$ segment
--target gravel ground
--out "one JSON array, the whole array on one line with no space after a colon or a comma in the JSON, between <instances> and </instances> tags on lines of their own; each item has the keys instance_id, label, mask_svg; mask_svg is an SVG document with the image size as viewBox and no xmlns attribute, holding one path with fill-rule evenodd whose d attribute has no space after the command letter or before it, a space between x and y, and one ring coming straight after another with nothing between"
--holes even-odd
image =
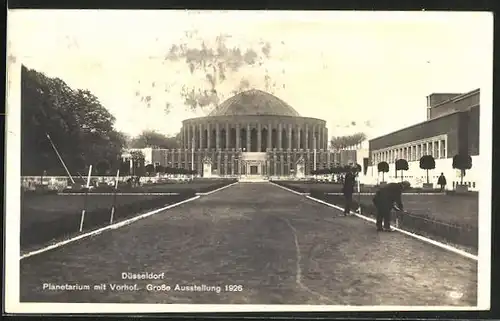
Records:
<instances>
[{"instance_id":1,"label":"gravel ground","mask_svg":"<svg viewBox=\"0 0 500 321\"><path fill-rule=\"evenodd\" d=\"M448 305L475 306L477 299L477 263L398 233L377 233L373 225L355 217L343 217L340 212L267 183L242 183L126 226L20 261L20 300L26 302L88 302L230 304L325 304L348 305ZM42 290L43 283L61 284L107 284L106 290L68 291ZM173 290L176 284L221 285L221 292L190 292ZM121 272L143 272L166 273L163 280L122 280ZM137 284L137 290L112 290L110 284ZM147 284L170 285L171 291L147 291ZM242 286L241 291L225 291L228 285Z\"/></svg>"}]
</instances>

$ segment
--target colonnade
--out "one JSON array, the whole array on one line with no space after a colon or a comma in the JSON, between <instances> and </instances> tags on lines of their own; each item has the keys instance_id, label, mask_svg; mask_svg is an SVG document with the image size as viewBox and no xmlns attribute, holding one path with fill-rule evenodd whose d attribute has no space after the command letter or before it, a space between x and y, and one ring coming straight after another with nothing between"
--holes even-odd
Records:
<instances>
[{"instance_id":1,"label":"colonnade","mask_svg":"<svg viewBox=\"0 0 500 321\"><path fill-rule=\"evenodd\" d=\"M325 126L318 124L306 124L302 125L290 124L257 124L203 123L201 124L192 124L184 125L181 132L182 142L182 147L186 149L231 149L242 150L250 152L265 152L267 148L274 149L315 149L328 149L328 132Z\"/></svg>"}]
</instances>

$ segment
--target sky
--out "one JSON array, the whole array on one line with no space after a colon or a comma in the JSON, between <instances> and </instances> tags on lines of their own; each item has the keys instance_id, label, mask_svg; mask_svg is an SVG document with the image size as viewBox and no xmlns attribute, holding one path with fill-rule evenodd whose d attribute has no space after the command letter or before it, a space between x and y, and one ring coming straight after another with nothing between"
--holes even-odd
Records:
<instances>
[{"instance_id":1,"label":"sky","mask_svg":"<svg viewBox=\"0 0 500 321\"><path fill-rule=\"evenodd\" d=\"M488 13L416 12L250 12L175 11L13 10L8 15L8 52L27 67L64 80L71 88L89 89L116 118L115 128L133 136L147 129L169 135L179 132L182 119L204 116L219 103L243 90L255 88L269 92L288 103L304 117L314 117L326 120L330 136L348 135L360 131L373 138L426 120L426 96L434 92L464 93L481 87L492 75L493 43L492 15Z\"/></svg>"}]
</instances>

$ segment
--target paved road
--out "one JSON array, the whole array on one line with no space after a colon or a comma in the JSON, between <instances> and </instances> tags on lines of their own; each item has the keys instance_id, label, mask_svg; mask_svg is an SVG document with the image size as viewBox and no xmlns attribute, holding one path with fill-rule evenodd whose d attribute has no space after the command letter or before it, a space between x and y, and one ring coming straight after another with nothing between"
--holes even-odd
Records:
<instances>
[{"instance_id":1,"label":"paved road","mask_svg":"<svg viewBox=\"0 0 500 321\"><path fill-rule=\"evenodd\" d=\"M477 266L474 262L398 233L377 233L373 225L355 217L343 217L340 212L267 183L242 183L126 226L21 261L21 301L42 302L90 302L232 304L324 304L347 305L477 305ZM92 285L107 284L106 290L58 291L42 289L43 283ZM144 272L165 273L164 280L122 280L121 272ZM175 291L175 284L188 285L222 286L221 292L197 291ZM112 290L110 284L137 284L137 290ZM147 291L147 284L171 286L170 291ZM225 285L243 286L241 291L225 291Z\"/></svg>"}]
</instances>

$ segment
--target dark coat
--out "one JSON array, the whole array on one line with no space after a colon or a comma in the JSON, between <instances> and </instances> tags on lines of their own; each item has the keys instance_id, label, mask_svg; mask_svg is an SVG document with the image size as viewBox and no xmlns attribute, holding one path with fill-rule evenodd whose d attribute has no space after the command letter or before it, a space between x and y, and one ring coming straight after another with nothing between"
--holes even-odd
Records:
<instances>
[{"instance_id":1,"label":"dark coat","mask_svg":"<svg viewBox=\"0 0 500 321\"><path fill-rule=\"evenodd\" d=\"M374 204L378 207L388 210L395 204L397 205L399 209L403 210L402 197L402 192L403 190L401 184L397 183L389 183L378 190L375 195L373 199Z\"/></svg>"},{"instance_id":2,"label":"dark coat","mask_svg":"<svg viewBox=\"0 0 500 321\"><path fill-rule=\"evenodd\" d=\"M442 176L439 176L438 181L438 185L445 185L447 184L446 179L444 175L440 175Z\"/></svg>"},{"instance_id":3,"label":"dark coat","mask_svg":"<svg viewBox=\"0 0 500 321\"><path fill-rule=\"evenodd\" d=\"M347 173L345 176L342 191L344 194L345 195L352 195L354 192L355 179L355 175L352 173Z\"/></svg>"}]
</instances>

